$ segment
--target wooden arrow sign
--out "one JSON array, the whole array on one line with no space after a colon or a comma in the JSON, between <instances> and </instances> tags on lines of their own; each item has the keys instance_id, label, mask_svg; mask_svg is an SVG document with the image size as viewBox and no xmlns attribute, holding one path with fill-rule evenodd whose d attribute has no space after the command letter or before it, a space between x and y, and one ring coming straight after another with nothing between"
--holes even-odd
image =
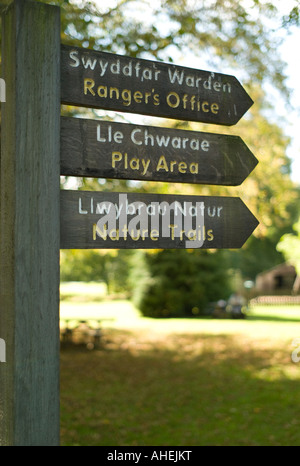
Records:
<instances>
[{"instance_id":1,"label":"wooden arrow sign","mask_svg":"<svg viewBox=\"0 0 300 466\"><path fill-rule=\"evenodd\" d=\"M92 120L61 117L61 175L92 177L176 182L234 186L241 184L251 172L258 162L252 153L244 143L240 137L165 128L143 126Z\"/></svg>"},{"instance_id":2,"label":"wooden arrow sign","mask_svg":"<svg viewBox=\"0 0 300 466\"><path fill-rule=\"evenodd\" d=\"M258 222L239 197L229 197L182 196L172 195L93 192L61 190L61 249L68 249L103 249L174 249L181 248L190 249L201 248L205 249L240 248L258 225Z\"/></svg>"},{"instance_id":3,"label":"wooden arrow sign","mask_svg":"<svg viewBox=\"0 0 300 466\"><path fill-rule=\"evenodd\" d=\"M61 101L65 104L155 116L223 125L235 125L245 113L254 103L236 78L232 76L219 73L188 68L160 62L139 59L81 48L61 45Z\"/></svg>"}]
</instances>

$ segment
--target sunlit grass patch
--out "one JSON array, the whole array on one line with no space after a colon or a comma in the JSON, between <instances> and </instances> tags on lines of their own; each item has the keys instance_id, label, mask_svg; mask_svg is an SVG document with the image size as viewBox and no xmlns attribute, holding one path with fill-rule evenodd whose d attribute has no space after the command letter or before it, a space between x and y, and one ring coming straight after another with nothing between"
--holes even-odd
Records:
<instances>
[{"instance_id":1,"label":"sunlit grass patch","mask_svg":"<svg viewBox=\"0 0 300 466\"><path fill-rule=\"evenodd\" d=\"M110 346L100 351L91 351L75 348L62 352L62 443L86 445L153 445L170 446L193 445L297 445L300 441L300 435L297 428L300 411L299 379L300 369L295 369L284 350L277 347L260 349L256 342L244 344L240 338L229 335L203 335L187 334L169 335L162 339L145 340L139 332L128 332L113 330L110 336ZM293 367L292 374L286 367ZM272 367L275 358L277 364Z\"/></svg>"},{"instance_id":2,"label":"sunlit grass patch","mask_svg":"<svg viewBox=\"0 0 300 466\"><path fill-rule=\"evenodd\" d=\"M83 303L66 300L61 303L61 317L88 317L114 318L110 321L103 321L103 347L90 351L80 346L70 346L61 350L61 432L63 445L137 446L142 445L174 446L203 445L296 445L300 445L300 363L294 363L290 357L296 346L292 344L300 337L300 307L274 308L259 307L251 309L245 320L217 319L152 319L142 317L129 301L121 300L106 301L90 295L90 300Z\"/></svg>"},{"instance_id":3,"label":"sunlit grass patch","mask_svg":"<svg viewBox=\"0 0 300 466\"><path fill-rule=\"evenodd\" d=\"M107 294L107 288L104 283L92 282L88 283L80 282L67 282L65 283L61 283L60 288L60 300L62 301L66 300L73 301L93 301L102 300Z\"/></svg>"}]
</instances>

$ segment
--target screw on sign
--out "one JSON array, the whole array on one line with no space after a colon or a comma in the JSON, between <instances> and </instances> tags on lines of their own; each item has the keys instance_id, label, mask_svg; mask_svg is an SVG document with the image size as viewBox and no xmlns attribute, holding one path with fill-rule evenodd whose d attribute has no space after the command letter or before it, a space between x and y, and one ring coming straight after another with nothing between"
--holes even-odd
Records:
<instances>
[{"instance_id":1,"label":"screw on sign","mask_svg":"<svg viewBox=\"0 0 300 466\"><path fill-rule=\"evenodd\" d=\"M235 125L245 113L254 103L237 79L233 76L212 72L177 66L176 65L134 58L81 48L61 45L61 99L64 104L74 105L155 116L223 125Z\"/></svg>"}]
</instances>

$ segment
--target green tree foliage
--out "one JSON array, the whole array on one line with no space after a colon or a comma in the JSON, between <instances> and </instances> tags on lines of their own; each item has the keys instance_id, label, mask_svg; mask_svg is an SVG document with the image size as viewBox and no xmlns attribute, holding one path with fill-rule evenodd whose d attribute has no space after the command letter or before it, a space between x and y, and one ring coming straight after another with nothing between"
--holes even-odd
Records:
<instances>
[{"instance_id":1,"label":"green tree foliage","mask_svg":"<svg viewBox=\"0 0 300 466\"><path fill-rule=\"evenodd\" d=\"M63 250L61 253L61 281L85 281L104 282L107 286L108 293L122 292L129 291L129 284L130 262L131 252L125 250L113 251L109 253L105 251L97 250Z\"/></svg>"},{"instance_id":2,"label":"green tree foliage","mask_svg":"<svg viewBox=\"0 0 300 466\"><path fill-rule=\"evenodd\" d=\"M177 193L184 192L190 194L195 194L225 196L240 196L248 207L259 219L261 223L256 232L257 237L275 237L277 243L283 231L287 226L291 227L291 218L295 218L299 196L299 188L291 179L291 164L287 151L290 141L280 126L270 120L268 113L269 109L265 102L264 94L260 88L253 88L251 95L256 103L238 124L231 128L195 123L178 123L177 127L194 130L236 135L240 136L259 161L254 170L240 186L234 187L196 185L190 186L179 184L172 185L173 191ZM148 182L143 184L145 190L150 191L167 192L170 187L167 183ZM169 121L165 126L169 126Z\"/></svg>"},{"instance_id":3,"label":"green tree foliage","mask_svg":"<svg viewBox=\"0 0 300 466\"><path fill-rule=\"evenodd\" d=\"M228 265L222 252L211 253L207 251L193 250L165 250L155 253L139 253L139 274L135 269L133 279L133 297L135 305L140 309L144 316L155 317L191 317L203 314L208 304L219 299L227 299L231 293L230 277L228 271Z\"/></svg>"},{"instance_id":4,"label":"green tree foliage","mask_svg":"<svg viewBox=\"0 0 300 466\"><path fill-rule=\"evenodd\" d=\"M290 162L286 154L289 142L280 124L274 122L276 100L266 105L266 96L261 89L261 85L269 81L289 102L289 91L286 85L285 65L278 53L278 47L282 39L281 29L295 23L296 12L299 8L299 1L295 0L288 5L278 1L268 2L260 0L247 1L229 0L200 0L196 2L189 0L168 0L157 2L145 0L117 0L111 2L63 1L54 2L62 6L62 42L135 56L180 62L184 55L194 56L193 66L198 67L211 62L217 71L227 72L236 71L255 103L252 109L233 129L212 125L203 125L161 120L161 125L173 126L198 130L239 134L259 160L259 164L240 188L220 188L160 183L134 183L122 180L104 180L84 179L79 181L81 189L120 191L168 192L194 194L239 195L260 220L260 226L255 233L259 238L274 237L275 245L279 238L295 222L292 213L299 194L290 179ZM77 108L77 113L85 111Z\"/></svg>"},{"instance_id":5,"label":"green tree foliage","mask_svg":"<svg viewBox=\"0 0 300 466\"><path fill-rule=\"evenodd\" d=\"M286 154L289 141L285 135L280 122L273 117L276 113L276 100L268 97L269 107L266 106L267 99L261 88L266 84L276 89L285 100L286 105L292 104L286 83L285 64L277 52L282 38L281 30L299 23L299 0L289 2L256 0L162 0L154 3L149 0L122 0L102 1L59 0L50 2L61 5L62 19L62 39L63 43L133 56L181 63L182 57L193 56L193 68L212 69L237 76L249 92L255 103L252 109L233 129L161 120L160 124L203 131L222 132L241 136L259 161L259 165L240 187L232 188L160 183L133 183L129 181L81 179L78 187L85 189L125 191L134 190L149 192L240 196L260 221L260 225L241 251L235 252L227 251L231 266L241 267L245 276L253 277L260 271L282 261L282 253L276 251L275 246L282 235L289 232L295 220L295 207L299 201L299 191L290 178L290 162ZM155 268L155 260L170 263L170 257L181 264L183 256L199 260L198 256L213 264L218 255L200 251L191 254L180 251L146 255L148 263ZM92 110L77 109L64 106L63 113L111 118L115 115ZM147 289L154 295L154 287L149 269L143 277ZM165 287L156 276L155 281L158 294ZM94 261L104 261L105 255L95 256ZM177 282L173 279L168 282L176 288ZM201 266L196 279L200 282ZM137 270L141 270L140 263L136 262ZM206 273L201 279L206 283ZM181 289L190 289L188 284ZM165 303L164 309L169 309Z\"/></svg>"},{"instance_id":6,"label":"green tree foliage","mask_svg":"<svg viewBox=\"0 0 300 466\"><path fill-rule=\"evenodd\" d=\"M258 0L247 1L231 0L163 0L156 2L145 0L88 1L72 0L59 0L53 1L43 0L47 3L60 5L62 10L62 39L64 43L130 55L172 61L177 57L192 53L196 61L202 57L216 65L237 68L244 71L246 80L261 84L266 79L286 93L285 78L282 61L278 58L277 49L281 39L278 29L299 23L299 0L284 3L279 0L268 1Z\"/></svg>"},{"instance_id":7,"label":"green tree foliage","mask_svg":"<svg viewBox=\"0 0 300 466\"><path fill-rule=\"evenodd\" d=\"M283 253L287 261L288 261L295 266L298 275L300 278L300 219L294 224L294 233L290 234L283 235L278 244L277 247L278 250Z\"/></svg>"},{"instance_id":8,"label":"green tree foliage","mask_svg":"<svg viewBox=\"0 0 300 466\"><path fill-rule=\"evenodd\" d=\"M283 253L275 248L282 235L291 231L292 226L298 215L298 209L300 198L299 188L290 178L290 161L287 155L289 140L280 126L271 121L265 113L261 91L259 90L254 95L255 105L246 119L241 120L231 132L240 136L259 160L259 164L240 187L226 189L227 195L236 195L240 197L259 220L260 224L241 250L229 252L232 260L231 266L240 269L245 277L253 279L258 273L284 261ZM220 195L225 193L224 189L218 188L216 193Z\"/></svg>"}]
</instances>

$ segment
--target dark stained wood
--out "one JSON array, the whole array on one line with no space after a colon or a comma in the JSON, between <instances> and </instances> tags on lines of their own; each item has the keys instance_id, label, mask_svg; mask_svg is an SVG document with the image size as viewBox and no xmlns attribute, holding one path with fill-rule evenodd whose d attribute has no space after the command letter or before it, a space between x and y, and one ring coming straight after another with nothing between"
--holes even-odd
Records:
<instances>
[{"instance_id":1,"label":"dark stained wood","mask_svg":"<svg viewBox=\"0 0 300 466\"><path fill-rule=\"evenodd\" d=\"M241 138L237 136L224 135L146 126L134 125L104 121L61 117L61 175L107 178L145 180L220 185L240 185L254 168L258 162Z\"/></svg>"},{"instance_id":2,"label":"dark stained wood","mask_svg":"<svg viewBox=\"0 0 300 466\"><path fill-rule=\"evenodd\" d=\"M71 105L133 113L223 125L235 125L252 105L253 101L235 77L218 73L188 68L165 63L139 59L76 47L61 45L61 99L62 103Z\"/></svg>"},{"instance_id":3,"label":"dark stained wood","mask_svg":"<svg viewBox=\"0 0 300 466\"><path fill-rule=\"evenodd\" d=\"M61 249L98 249L155 249L188 248L218 249L225 248L240 248L259 223L239 197L229 197L181 196L171 195L93 192L61 190ZM171 205L170 218L166 213Z\"/></svg>"},{"instance_id":4,"label":"dark stained wood","mask_svg":"<svg viewBox=\"0 0 300 466\"><path fill-rule=\"evenodd\" d=\"M0 336L6 343L6 362L0 364L0 446L54 446L59 445L59 260L59 148L60 94L59 83L60 63L60 11L58 7L31 1L15 0L4 11L2 22L2 75L6 83L6 103L1 104L0 230Z\"/></svg>"}]
</instances>

